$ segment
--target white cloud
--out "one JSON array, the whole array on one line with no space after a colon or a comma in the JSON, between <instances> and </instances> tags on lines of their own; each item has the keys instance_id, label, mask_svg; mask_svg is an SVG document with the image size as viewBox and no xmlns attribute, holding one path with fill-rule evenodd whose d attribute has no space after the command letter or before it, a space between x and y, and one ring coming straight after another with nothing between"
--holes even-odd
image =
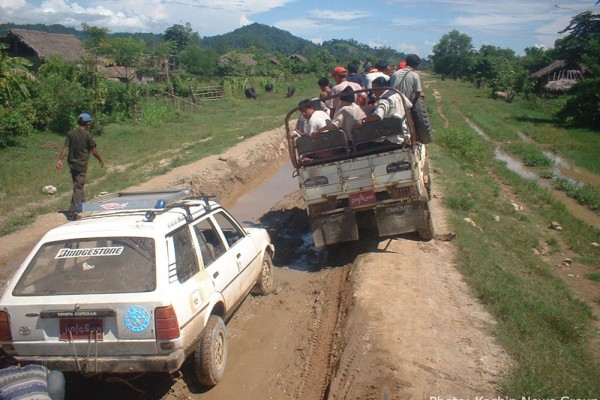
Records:
<instances>
[{"instance_id":1,"label":"white cloud","mask_svg":"<svg viewBox=\"0 0 600 400\"><path fill-rule=\"evenodd\" d=\"M246 17L247 16L242 14L240 17L239 22L241 26L244 26L252 24L253 22Z\"/></svg>"},{"instance_id":2,"label":"white cloud","mask_svg":"<svg viewBox=\"0 0 600 400\"><path fill-rule=\"evenodd\" d=\"M0 0L0 9L13 10L17 10L22 8L26 6L26 0Z\"/></svg>"},{"instance_id":3,"label":"white cloud","mask_svg":"<svg viewBox=\"0 0 600 400\"><path fill-rule=\"evenodd\" d=\"M351 11L329 10L324 10L317 9L309 11L311 18L319 19L323 19L335 21L349 21L364 18L373 14L371 12Z\"/></svg>"},{"instance_id":4,"label":"white cloud","mask_svg":"<svg viewBox=\"0 0 600 400\"><path fill-rule=\"evenodd\" d=\"M311 33L315 31L319 27L319 23L312 19L301 18L299 19L295 19L283 20L275 22L274 26L280 29L288 31L296 35L306 33Z\"/></svg>"}]
</instances>

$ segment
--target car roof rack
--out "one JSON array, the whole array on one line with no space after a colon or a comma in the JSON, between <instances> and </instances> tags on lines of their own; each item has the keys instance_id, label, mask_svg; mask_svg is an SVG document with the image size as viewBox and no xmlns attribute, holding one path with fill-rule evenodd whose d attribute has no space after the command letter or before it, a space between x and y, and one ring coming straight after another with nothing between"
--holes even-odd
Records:
<instances>
[{"instance_id":1,"label":"car roof rack","mask_svg":"<svg viewBox=\"0 0 600 400\"><path fill-rule=\"evenodd\" d=\"M190 187L185 189L180 189L156 191L122 192L105 194L97 197L89 201L83 202L81 211L86 212L125 211L162 211L177 204L180 201L193 197L193 192Z\"/></svg>"}]
</instances>

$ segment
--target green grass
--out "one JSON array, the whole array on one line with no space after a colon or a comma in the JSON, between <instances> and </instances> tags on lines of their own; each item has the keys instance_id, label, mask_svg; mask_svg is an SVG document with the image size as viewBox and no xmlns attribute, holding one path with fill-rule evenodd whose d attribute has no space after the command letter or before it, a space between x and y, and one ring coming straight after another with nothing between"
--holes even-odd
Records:
<instances>
[{"instance_id":1,"label":"green grass","mask_svg":"<svg viewBox=\"0 0 600 400\"><path fill-rule=\"evenodd\" d=\"M454 107L480 127L494 140L502 145L504 150L511 152L507 145L519 140L519 136L525 136L542 150L559 154L572 164L586 169L593 173L600 174L600 158L597 153L600 146L600 133L583 129L566 129L556 125L553 113L557 111L564 102L563 98L532 101L528 101L518 96L513 103L508 103L491 99L488 92L478 89L469 83L449 81L442 84L446 86L452 85L452 89L447 95L447 100L455 103Z\"/></svg>"},{"instance_id":2,"label":"green grass","mask_svg":"<svg viewBox=\"0 0 600 400\"><path fill-rule=\"evenodd\" d=\"M563 178L558 178L554 180L555 188L565 192L570 197L574 199L579 203L587 206L591 209L597 212L600 212L600 191L596 188L588 185L576 183Z\"/></svg>"},{"instance_id":3,"label":"green grass","mask_svg":"<svg viewBox=\"0 0 600 400\"><path fill-rule=\"evenodd\" d=\"M511 398L530 396L538 398L553 398L559 393L569 394L573 398L592 398L600 392L600 349L592 345L595 332L592 328L593 317L590 307L578 299L569 285L555 274L553 265L548 264L532 250L548 245L552 254L560 253L565 245L580 255L577 261L600 268L600 251L589 244L600 240L600 232L575 218L546 189L511 172L503 163L495 161L490 142L474 132L464 121L465 115L479 126L497 143L502 144L503 148L535 164L548 163L540 155L546 144L533 142L518 148L509 147L519 139L517 132L525 124L551 126L552 117L537 110L528 110L517 104L509 104L490 100L484 93L459 82L437 80L427 90L437 89L442 96L441 110L451 123L447 130L431 94L426 93L437 140L429 148L436 174L436 184L442 187L451 230L457 233L459 267L469 285L498 322L492 329L499 340L515 361L514 367L502 382L503 391ZM559 232L547 228L550 221L559 221L564 229ZM527 207L519 212L511 205L513 201ZM465 217L473 220L481 230L465 222ZM574 153L574 160L586 158ZM537 132L537 126L527 132ZM558 134L558 128L551 129Z\"/></svg>"},{"instance_id":4,"label":"green grass","mask_svg":"<svg viewBox=\"0 0 600 400\"><path fill-rule=\"evenodd\" d=\"M316 96L319 89L313 76L288 82L296 87L295 97L285 98L286 91L260 92L258 99L232 98L220 101L205 101L194 112L180 112L165 104L150 100L142 103L140 123L113 124L102 127L102 134L97 137L98 150L105 161L105 167L101 169L95 159L90 159L85 195L90 198L104 191L112 192L125 189L175 168L221 152L239 142L262 132L282 126L285 114L303 98ZM22 147L0 149L0 201L0 215L5 216L0 222L0 234L7 234L33 221L40 213L68 208L70 201L72 186L67 168L57 172L55 165L65 137L60 134L45 132L25 139ZM41 192L45 185L52 185L58 188L57 195L49 196Z\"/></svg>"},{"instance_id":5,"label":"green grass","mask_svg":"<svg viewBox=\"0 0 600 400\"><path fill-rule=\"evenodd\" d=\"M589 273L585 275L587 279L591 280L595 282L600 282L600 273Z\"/></svg>"}]
</instances>

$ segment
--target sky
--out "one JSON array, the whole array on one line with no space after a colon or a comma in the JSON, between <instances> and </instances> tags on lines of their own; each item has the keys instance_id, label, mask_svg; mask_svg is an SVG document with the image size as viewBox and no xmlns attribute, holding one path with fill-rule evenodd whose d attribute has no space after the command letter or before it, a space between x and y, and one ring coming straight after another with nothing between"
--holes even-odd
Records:
<instances>
[{"instance_id":1,"label":"sky","mask_svg":"<svg viewBox=\"0 0 600 400\"><path fill-rule=\"evenodd\" d=\"M143 32L162 33L173 25L190 23L193 30L202 37L224 34L251 23L258 23L271 26L287 31L296 36L318 43L333 39L352 39L372 47L388 47L404 53L414 53L426 58L442 36L455 29L471 37L475 49L488 45L512 49L521 56L525 48L536 46L553 47L555 40L562 36L558 32L566 28L573 17L582 11L600 12L600 4L595 0L363 0L330 1L296 0L0 0L0 23L35 24L59 24L80 29L82 23L105 28L112 32Z\"/></svg>"}]
</instances>

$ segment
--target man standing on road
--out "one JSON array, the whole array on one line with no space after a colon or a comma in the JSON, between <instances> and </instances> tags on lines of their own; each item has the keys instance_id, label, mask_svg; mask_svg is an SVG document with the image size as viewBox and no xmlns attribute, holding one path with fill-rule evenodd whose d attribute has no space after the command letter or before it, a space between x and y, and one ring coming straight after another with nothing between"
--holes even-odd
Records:
<instances>
[{"instance_id":1,"label":"man standing on road","mask_svg":"<svg viewBox=\"0 0 600 400\"><path fill-rule=\"evenodd\" d=\"M79 127L71 130L67 134L64 145L56 165L56 169L60 170L64 167L63 158L68 154L67 159L69 166L73 183L73 192L71 205L67 219L73 220L78 219L82 204L85 200L84 187L90 153L91 152L103 168L104 164L102 159L96 148L96 143L94 138L88 130L89 125L92 121L92 117L86 113L81 113L78 118L78 123Z\"/></svg>"}]
</instances>

